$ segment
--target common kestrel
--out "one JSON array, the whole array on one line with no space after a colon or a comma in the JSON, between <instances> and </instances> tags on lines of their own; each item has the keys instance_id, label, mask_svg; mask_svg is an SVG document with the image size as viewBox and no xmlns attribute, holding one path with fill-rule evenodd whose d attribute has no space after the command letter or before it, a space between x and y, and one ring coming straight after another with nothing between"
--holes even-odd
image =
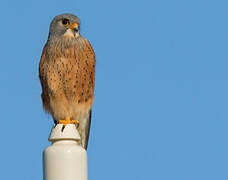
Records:
<instances>
[{"instance_id":1,"label":"common kestrel","mask_svg":"<svg viewBox=\"0 0 228 180\"><path fill-rule=\"evenodd\" d=\"M55 124L64 124L63 128L68 124L77 124L78 122L77 128L81 137L80 143L86 150L87 148L90 128L91 114L91 108L94 98L95 72L95 65L96 61L94 52L89 41L80 35L80 20L77 16L70 14L62 14L55 17L51 22L48 39L44 47L40 61L39 68L39 76L42 88L42 96L41 94L44 109L52 115Z\"/></svg>"}]
</instances>

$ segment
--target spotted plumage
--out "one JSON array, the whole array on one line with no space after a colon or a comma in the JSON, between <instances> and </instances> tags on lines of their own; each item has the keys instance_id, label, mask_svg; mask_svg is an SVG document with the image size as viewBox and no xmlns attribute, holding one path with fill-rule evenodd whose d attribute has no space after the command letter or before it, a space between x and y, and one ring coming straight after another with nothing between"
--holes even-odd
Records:
<instances>
[{"instance_id":1,"label":"spotted plumage","mask_svg":"<svg viewBox=\"0 0 228 180\"><path fill-rule=\"evenodd\" d=\"M81 36L79 32L80 21L78 17L70 14L63 14L54 18L50 26L50 31L48 40L44 47L39 67L39 74L42 87L42 100L44 109L53 116L54 120L57 124L59 120L68 118L79 121L78 129L81 137L81 145L86 149L87 147L89 134L91 115L91 108L94 97L95 73L95 54L88 40Z\"/></svg>"}]
</instances>

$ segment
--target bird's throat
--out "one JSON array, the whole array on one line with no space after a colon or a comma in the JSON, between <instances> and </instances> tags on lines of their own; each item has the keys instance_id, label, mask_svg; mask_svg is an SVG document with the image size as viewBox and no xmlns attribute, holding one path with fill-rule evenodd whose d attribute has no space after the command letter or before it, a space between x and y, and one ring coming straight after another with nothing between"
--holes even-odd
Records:
<instances>
[{"instance_id":1,"label":"bird's throat","mask_svg":"<svg viewBox=\"0 0 228 180\"><path fill-rule=\"evenodd\" d=\"M64 34L63 36L66 38L70 39L77 38L79 35L79 33L71 30L72 29L68 29Z\"/></svg>"}]
</instances>

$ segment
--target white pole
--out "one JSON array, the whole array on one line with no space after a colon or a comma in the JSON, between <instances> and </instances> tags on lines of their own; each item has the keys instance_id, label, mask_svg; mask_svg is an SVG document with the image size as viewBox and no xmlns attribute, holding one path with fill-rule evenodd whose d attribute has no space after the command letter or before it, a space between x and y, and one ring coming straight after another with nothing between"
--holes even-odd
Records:
<instances>
[{"instance_id":1,"label":"white pole","mask_svg":"<svg viewBox=\"0 0 228 180\"><path fill-rule=\"evenodd\" d=\"M88 180L87 165L87 154L85 149L78 145L78 141L80 137L75 125L71 124L66 125L65 129L62 132L62 124L58 124L55 128L53 128L49 139L52 143L52 145L48 147L44 150L44 180Z\"/></svg>"}]
</instances>

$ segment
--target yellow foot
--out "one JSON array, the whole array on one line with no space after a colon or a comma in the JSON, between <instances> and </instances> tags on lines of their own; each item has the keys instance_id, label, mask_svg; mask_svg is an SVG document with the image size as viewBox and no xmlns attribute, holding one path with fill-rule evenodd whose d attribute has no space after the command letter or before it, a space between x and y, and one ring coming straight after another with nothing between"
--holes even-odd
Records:
<instances>
[{"instance_id":1,"label":"yellow foot","mask_svg":"<svg viewBox=\"0 0 228 180\"><path fill-rule=\"evenodd\" d=\"M70 120L70 118L68 117L64 120L59 120L59 122L57 123L62 124L65 126L68 124L77 124L80 122L77 120Z\"/></svg>"}]
</instances>

